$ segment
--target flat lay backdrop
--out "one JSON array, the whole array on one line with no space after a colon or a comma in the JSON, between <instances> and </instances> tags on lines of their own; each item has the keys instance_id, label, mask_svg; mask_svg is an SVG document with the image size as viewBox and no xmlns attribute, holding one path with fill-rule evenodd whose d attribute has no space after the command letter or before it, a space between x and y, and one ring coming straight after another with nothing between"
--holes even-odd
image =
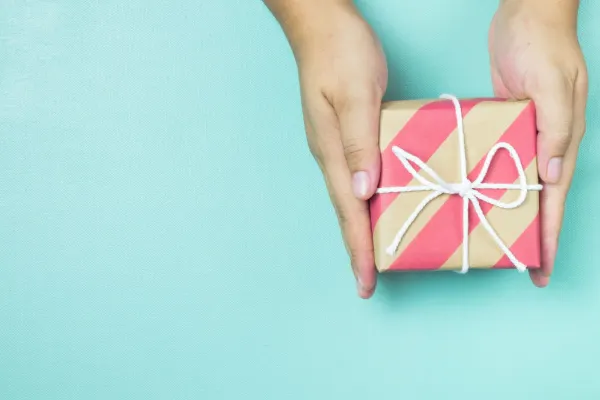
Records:
<instances>
[{"instance_id":1,"label":"flat lay backdrop","mask_svg":"<svg viewBox=\"0 0 600 400\"><path fill-rule=\"evenodd\" d=\"M556 274L548 290L536 290L525 276L513 271L481 271L462 276L451 273L408 274L381 277L377 295L369 302L359 300L324 184L305 144L294 60L279 28L261 1L243 0L0 0L0 399L448 399L600 399L600 270L598 263L600 232L599 125L600 3L583 1L580 30L590 69L589 127L570 199ZM491 95L486 46L487 28L497 2L474 0L362 0L357 3L382 39L389 60L390 80L388 99L434 97L447 91L462 97Z\"/></svg>"}]
</instances>

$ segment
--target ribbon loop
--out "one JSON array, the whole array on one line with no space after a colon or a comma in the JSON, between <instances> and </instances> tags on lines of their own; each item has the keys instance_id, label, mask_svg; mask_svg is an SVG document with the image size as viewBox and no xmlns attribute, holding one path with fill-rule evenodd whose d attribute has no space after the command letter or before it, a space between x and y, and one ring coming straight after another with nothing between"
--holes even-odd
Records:
<instances>
[{"instance_id":1,"label":"ribbon loop","mask_svg":"<svg viewBox=\"0 0 600 400\"><path fill-rule=\"evenodd\" d=\"M444 191L444 186L446 183L441 179L437 173L418 157L396 146L392 146L392 151L401 162L407 171L418 181L423 185L432 188L432 190L439 190ZM437 184L432 182L417 172L412 165L411 162L418 166L423 171L427 173Z\"/></svg>"},{"instance_id":2,"label":"ribbon loop","mask_svg":"<svg viewBox=\"0 0 600 400\"><path fill-rule=\"evenodd\" d=\"M459 140L461 183L447 183L430 167L418 157L396 146L392 148L394 154L406 169L422 186L387 187L378 188L376 193L398 193L420 191L428 191L433 192L420 203L401 228L387 250L388 255L393 255L396 251L407 231L418 216L429 203L443 194L458 195L463 198L463 265L461 273L465 273L469 270L468 249L469 242L468 238L469 232L468 205L471 203L479 219L486 230L509 259L520 272L526 271L526 266L519 261L511 251L502 241L487 219L481 208L479 200L504 209L513 209L522 205L526 199L528 191L542 191L542 186L538 184L534 185L527 185L526 176L519 155L513 146L504 142L497 143L487 154L481 171L473 182L469 181L467 174L465 141L461 107L457 97L443 94L441 98L451 100L454 106L456 115ZM502 149L508 151L517 170L519 184L508 184L483 183L497 152ZM514 201L507 203L482 194L479 189L519 190L519 197ZM412 164L432 177L432 181L419 174Z\"/></svg>"}]
</instances>

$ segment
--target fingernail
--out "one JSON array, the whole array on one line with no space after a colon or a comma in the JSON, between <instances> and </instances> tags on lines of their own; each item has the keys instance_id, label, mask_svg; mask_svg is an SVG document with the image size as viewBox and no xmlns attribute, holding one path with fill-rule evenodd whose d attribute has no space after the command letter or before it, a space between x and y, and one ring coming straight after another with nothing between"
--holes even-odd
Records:
<instances>
[{"instance_id":1,"label":"fingernail","mask_svg":"<svg viewBox=\"0 0 600 400\"><path fill-rule=\"evenodd\" d=\"M547 182L553 184L558 183L561 177L562 171L562 157L555 157L550 159L548 163L547 170Z\"/></svg>"},{"instance_id":2,"label":"fingernail","mask_svg":"<svg viewBox=\"0 0 600 400\"><path fill-rule=\"evenodd\" d=\"M352 180L353 191L355 196L360 199L364 199L367 195L369 188L369 176L367 172L363 171L359 171L354 174Z\"/></svg>"},{"instance_id":3,"label":"fingernail","mask_svg":"<svg viewBox=\"0 0 600 400\"><path fill-rule=\"evenodd\" d=\"M550 275L543 271L544 270L538 269L540 270L530 270L531 274L532 280L536 287L543 288L549 285L550 281Z\"/></svg>"},{"instance_id":4,"label":"fingernail","mask_svg":"<svg viewBox=\"0 0 600 400\"><path fill-rule=\"evenodd\" d=\"M359 278L356 279L357 290L360 297L364 299L364 298L368 298L370 295L370 290L369 290L364 286Z\"/></svg>"},{"instance_id":5,"label":"fingernail","mask_svg":"<svg viewBox=\"0 0 600 400\"><path fill-rule=\"evenodd\" d=\"M544 276L540 276L538 281L536 285L540 288L544 288L548 286L550 282L550 277Z\"/></svg>"}]
</instances>

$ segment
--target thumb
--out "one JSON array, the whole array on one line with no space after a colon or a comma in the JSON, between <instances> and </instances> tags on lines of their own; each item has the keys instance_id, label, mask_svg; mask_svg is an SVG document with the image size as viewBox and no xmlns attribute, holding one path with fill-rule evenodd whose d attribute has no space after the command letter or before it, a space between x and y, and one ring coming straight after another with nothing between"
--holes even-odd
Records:
<instances>
[{"instance_id":1,"label":"thumb","mask_svg":"<svg viewBox=\"0 0 600 400\"><path fill-rule=\"evenodd\" d=\"M551 184L558 184L563 176L563 160L571 142L572 136L573 110L573 86L563 79L554 81L552 85L545 86L544 92L532 97L536 106L538 133L538 167L540 176L544 182Z\"/></svg>"},{"instance_id":2,"label":"thumb","mask_svg":"<svg viewBox=\"0 0 600 400\"><path fill-rule=\"evenodd\" d=\"M352 186L354 194L358 199L367 200L375 193L379 181L380 169L380 150L378 144L381 101L381 96L374 92L370 95L351 98L336 109L339 119L341 135L345 158L352 178Z\"/></svg>"}]
</instances>

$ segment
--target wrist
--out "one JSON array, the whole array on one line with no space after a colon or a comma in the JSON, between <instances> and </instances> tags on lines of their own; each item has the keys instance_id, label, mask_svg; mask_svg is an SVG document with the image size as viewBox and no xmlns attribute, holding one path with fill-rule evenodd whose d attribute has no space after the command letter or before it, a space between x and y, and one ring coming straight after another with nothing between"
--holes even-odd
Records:
<instances>
[{"instance_id":1,"label":"wrist","mask_svg":"<svg viewBox=\"0 0 600 400\"><path fill-rule=\"evenodd\" d=\"M351 12L356 12L354 5L353 0L265 0L265 3L271 11L281 26L296 56L310 43L314 43L327 34L334 22L340 14Z\"/></svg>"},{"instance_id":2,"label":"wrist","mask_svg":"<svg viewBox=\"0 0 600 400\"><path fill-rule=\"evenodd\" d=\"M580 0L500 0L500 8L509 9L511 14L517 15L526 14L530 19L535 20L558 27L576 27L577 23L577 18Z\"/></svg>"},{"instance_id":3,"label":"wrist","mask_svg":"<svg viewBox=\"0 0 600 400\"><path fill-rule=\"evenodd\" d=\"M546 8L557 8L561 9L574 7L578 7L580 3L580 0L500 0L500 4L512 3L521 4L527 4L534 5Z\"/></svg>"}]
</instances>

